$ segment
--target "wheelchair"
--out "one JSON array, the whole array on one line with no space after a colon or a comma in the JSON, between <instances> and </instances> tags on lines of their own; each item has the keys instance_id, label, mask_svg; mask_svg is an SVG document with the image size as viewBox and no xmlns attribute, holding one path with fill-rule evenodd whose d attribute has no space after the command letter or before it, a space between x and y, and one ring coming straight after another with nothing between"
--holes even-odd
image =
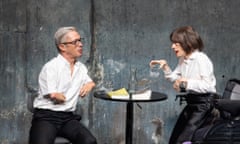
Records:
<instances>
[{"instance_id":1,"label":"wheelchair","mask_svg":"<svg viewBox=\"0 0 240 144\"><path fill-rule=\"evenodd\" d=\"M216 95L214 98L213 103L213 107L211 111L212 112L208 114L208 117L199 128L195 131L191 141L192 144L240 144L240 80L236 79L230 79L229 81L228 79L226 86L222 95ZM186 93L179 93L181 94L176 96L180 98L180 104L182 104L189 92L184 92Z\"/></svg>"}]
</instances>

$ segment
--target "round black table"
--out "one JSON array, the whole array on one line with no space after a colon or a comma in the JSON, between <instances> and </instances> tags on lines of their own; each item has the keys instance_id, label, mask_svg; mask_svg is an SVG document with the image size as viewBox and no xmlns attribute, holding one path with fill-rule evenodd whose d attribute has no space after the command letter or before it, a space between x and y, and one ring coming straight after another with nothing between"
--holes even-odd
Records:
<instances>
[{"instance_id":1,"label":"round black table","mask_svg":"<svg viewBox=\"0 0 240 144\"><path fill-rule=\"evenodd\" d=\"M94 97L105 100L112 101L125 102L127 103L126 107L127 111L126 116L126 131L125 138L126 144L132 144L133 125L134 116L133 111L134 113L134 105L132 105L136 102L153 102L162 101L167 99L167 95L163 93L157 92L152 91L151 96L149 99L130 99L112 98L104 91L97 91L95 92L94 93Z\"/></svg>"}]
</instances>

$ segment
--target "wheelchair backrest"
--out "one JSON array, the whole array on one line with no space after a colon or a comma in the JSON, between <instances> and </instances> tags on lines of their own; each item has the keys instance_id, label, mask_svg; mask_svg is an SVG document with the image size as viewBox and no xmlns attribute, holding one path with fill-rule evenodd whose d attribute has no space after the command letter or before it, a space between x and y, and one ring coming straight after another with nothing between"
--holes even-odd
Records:
<instances>
[{"instance_id":1,"label":"wheelchair backrest","mask_svg":"<svg viewBox=\"0 0 240 144\"><path fill-rule=\"evenodd\" d=\"M223 99L238 100L240 100L240 80L236 79L229 79L227 83L225 89L223 93Z\"/></svg>"}]
</instances>

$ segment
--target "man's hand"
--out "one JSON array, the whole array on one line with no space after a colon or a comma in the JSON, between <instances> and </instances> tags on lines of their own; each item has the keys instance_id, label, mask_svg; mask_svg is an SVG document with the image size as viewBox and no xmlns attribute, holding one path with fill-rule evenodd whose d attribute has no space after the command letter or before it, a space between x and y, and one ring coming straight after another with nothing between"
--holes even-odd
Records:
<instances>
[{"instance_id":1,"label":"man's hand","mask_svg":"<svg viewBox=\"0 0 240 144\"><path fill-rule=\"evenodd\" d=\"M88 82L90 83L86 83L81 89L79 95L82 97L86 96L95 86L95 83L93 82Z\"/></svg>"},{"instance_id":2,"label":"man's hand","mask_svg":"<svg viewBox=\"0 0 240 144\"><path fill-rule=\"evenodd\" d=\"M59 104L65 102L66 98L62 93L51 93L50 95L49 93L49 97L55 104Z\"/></svg>"}]
</instances>

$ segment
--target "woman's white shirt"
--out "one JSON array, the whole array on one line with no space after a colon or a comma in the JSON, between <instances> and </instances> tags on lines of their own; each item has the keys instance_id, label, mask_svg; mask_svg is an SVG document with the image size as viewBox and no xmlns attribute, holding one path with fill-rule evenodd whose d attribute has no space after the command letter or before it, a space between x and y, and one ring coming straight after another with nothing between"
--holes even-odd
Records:
<instances>
[{"instance_id":1,"label":"woman's white shirt","mask_svg":"<svg viewBox=\"0 0 240 144\"><path fill-rule=\"evenodd\" d=\"M187 79L187 90L191 90L202 93L212 92L216 92L216 87L215 89L216 82L216 78L215 80L213 65L211 61L205 53L197 51L194 51L189 57L188 59L184 59L183 57L179 58L179 62L177 66L174 71L170 70L168 71L164 71L165 75L165 77L169 80L173 82L178 79L182 77Z\"/></svg>"}]
</instances>

